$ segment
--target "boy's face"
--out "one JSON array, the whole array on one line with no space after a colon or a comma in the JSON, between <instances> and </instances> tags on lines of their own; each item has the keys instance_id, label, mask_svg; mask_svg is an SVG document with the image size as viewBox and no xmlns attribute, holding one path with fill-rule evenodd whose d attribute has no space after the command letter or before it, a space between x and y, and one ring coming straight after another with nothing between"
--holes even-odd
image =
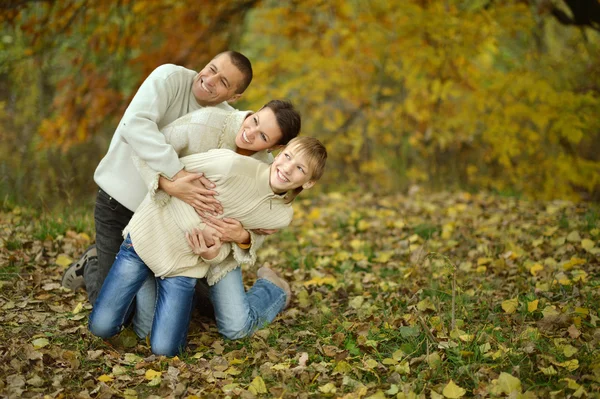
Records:
<instances>
[{"instance_id":1,"label":"boy's face","mask_svg":"<svg viewBox=\"0 0 600 399\"><path fill-rule=\"evenodd\" d=\"M235 139L235 143L238 148L244 150L248 154L268 149L276 146L282 137L282 133L277 122L274 112L269 108L265 107L255 113L248 116L244 121Z\"/></svg>"},{"instance_id":2,"label":"boy's face","mask_svg":"<svg viewBox=\"0 0 600 399\"><path fill-rule=\"evenodd\" d=\"M243 75L236 66L232 64L229 54L221 54L208 63L198 74L194 79L192 87L192 91L198 104L202 106L208 106L220 104L224 101L233 101L240 97L240 94L236 94L237 89L243 80Z\"/></svg>"},{"instance_id":3,"label":"boy's face","mask_svg":"<svg viewBox=\"0 0 600 399\"><path fill-rule=\"evenodd\" d=\"M271 167L270 174L270 183L271 187L275 193L281 194L288 191L302 186L305 189L311 188L315 183L311 178L312 173L304 155L296 146L286 146L276 158Z\"/></svg>"}]
</instances>

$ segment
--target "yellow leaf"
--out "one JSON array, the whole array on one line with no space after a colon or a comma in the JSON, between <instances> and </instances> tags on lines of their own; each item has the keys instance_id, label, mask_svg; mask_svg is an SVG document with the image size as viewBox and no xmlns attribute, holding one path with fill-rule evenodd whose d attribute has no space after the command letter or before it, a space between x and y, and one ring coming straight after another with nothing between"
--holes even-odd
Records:
<instances>
[{"instance_id":1,"label":"yellow leaf","mask_svg":"<svg viewBox=\"0 0 600 399\"><path fill-rule=\"evenodd\" d=\"M404 357L406 356L405 352L400 349L398 349L392 354L392 358L397 361L399 361Z\"/></svg>"},{"instance_id":2,"label":"yellow leaf","mask_svg":"<svg viewBox=\"0 0 600 399\"><path fill-rule=\"evenodd\" d=\"M573 360L569 360L562 362L553 362L554 365L565 368L570 371L574 371L575 370L579 367L579 363L577 359L571 359Z\"/></svg>"},{"instance_id":3,"label":"yellow leaf","mask_svg":"<svg viewBox=\"0 0 600 399\"><path fill-rule=\"evenodd\" d=\"M102 376L98 377L98 381L105 382L111 382L113 381L113 377L108 375L100 375Z\"/></svg>"},{"instance_id":4,"label":"yellow leaf","mask_svg":"<svg viewBox=\"0 0 600 399\"><path fill-rule=\"evenodd\" d=\"M579 350L571 345L565 345L563 348L563 353L565 356L566 357L571 357Z\"/></svg>"},{"instance_id":5,"label":"yellow leaf","mask_svg":"<svg viewBox=\"0 0 600 399\"><path fill-rule=\"evenodd\" d=\"M83 303L81 302L79 302L73 310L72 312L73 314L77 314L80 313L83 308Z\"/></svg>"},{"instance_id":6,"label":"yellow leaf","mask_svg":"<svg viewBox=\"0 0 600 399\"><path fill-rule=\"evenodd\" d=\"M557 373L556 369L552 366L550 366L546 368L542 367L539 367L540 371L542 371L543 374L548 375L556 375Z\"/></svg>"},{"instance_id":7,"label":"yellow leaf","mask_svg":"<svg viewBox=\"0 0 600 399\"><path fill-rule=\"evenodd\" d=\"M418 310L421 311L431 310L435 311L435 307L433 303L431 302L430 298L425 298L425 299L416 304Z\"/></svg>"},{"instance_id":8,"label":"yellow leaf","mask_svg":"<svg viewBox=\"0 0 600 399\"><path fill-rule=\"evenodd\" d=\"M588 308L576 307L575 309L575 313L576 313L583 316L587 316L589 314L589 310Z\"/></svg>"},{"instance_id":9,"label":"yellow leaf","mask_svg":"<svg viewBox=\"0 0 600 399\"><path fill-rule=\"evenodd\" d=\"M49 340L45 338L40 338L33 340L32 343L35 349L39 349L49 345Z\"/></svg>"},{"instance_id":10,"label":"yellow leaf","mask_svg":"<svg viewBox=\"0 0 600 399\"><path fill-rule=\"evenodd\" d=\"M494 260L491 258L483 257L485 258L478 258L477 261L477 265L480 266L488 264L492 262Z\"/></svg>"},{"instance_id":11,"label":"yellow leaf","mask_svg":"<svg viewBox=\"0 0 600 399\"><path fill-rule=\"evenodd\" d=\"M469 342L473 341L473 340L475 336L472 334L461 334L460 336L459 334L459 339L464 342Z\"/></svg>"},{"instance_id":12,"label":"yellow leaf","mask_svg":"<svg viewBox=\"0 0 600 399\"><path fill-rule=\"evenodd\" d=\"M543 271L544 269L543 265L537 263L532 266L531 267L529 271L534 276L536 276L538 272Z\"/></svg>"},{"instance_id":13,"label":"yellow leaf","mask_svg":"<svg viewBox=\"0 0 600 399\"><path fill-rule=\"evenodd\" d=\"M235 367L234 366L230 366L229 368L224 371L226 374L231 375L238 375L242 373L242 371Z\"/></svg>"},{"instance_id":14,"label":"yellow leaf","mask_svg":"<svg viewBox=\"0 0 600 399\"><path fill-rule=\"evenodd\" d=\"M448 384L443 389L442 393L444 397L454 399L459 398L465 395L466 394L466 390L456 385L451 379Z\"/></svg>"},{"instance_id":15,"label":"yellow leaf","mask_svg":"<svg viewBox=\"0 0 600 399\"><path fill-rule=\"evenodd\" d=\"M261 376L256 376L251 383L248 388L250 392L251 392L255 395L262 394L266 394L267 392L266 386L264 381Z\"/></svg>"},{"instance_id":16,"label":"yellow leaf","mask_svg":"<svg viewBox=\"0 0 600 399\"><path fill-rule=\"evenodd\" d=\"M585 260L580 258L574 257L572 257L569 261L562 265L564 270L569 270L576 266L580 265L584 265L586 262Z\"/></svg>"},{"instance_id":17,"label":"yellow leaf","mask_svg":"<svg viewBox=\"0 0 600 399\"><path fill-rule=\"evenodd\" d=\"M320 392L327 394L331 393L335 393L337 389L336 390L336 386L332 383L328 383L318 388Z\"/></svg>"},{"instance_id":18,"label":"yellow leaf","mask_svg":"<svg viewBox=\"0 0 600 399\"><path fill-rule=\"evenodd\" d=\"M593 241L589 239L583 239L581 242L581 247L588 251L594 247L595 245Z\"/></svg>"},{"instance_id":19,"label":"yellow leaf","mask_svg":"<svg viewBox=\"0 0 600 399\"><path fill-rule=\"evenodd\" d=\"M370 224L368 221L364 220L360 220L357 225L357 230L359 231L363 231L367 230L370 226Z\"/></svg>"},{"instance_id":20,"label":"yellow leaf","mask_svg":"<svg viewBox=\"0 0 600 399\"><path fill-rule=\"evenodd\" d=\"M574 231L570 233L569 233L567 237L567 241L572 242L580 242L581 240L581 238L578 231Z\"/></svg>"},{"instance_id":21,"label":"yellow leaf","mask_svg":"<svg viewBox=\"0 0 600 399\"><path fill-rule=\"evenodd\" d=\"M538 301L537 299L527 303L529 304L527 305L528 309L528 313L529 311L530 313L536 311L538 308L539 299Z\"/></svg>"},{"instance_id":22,"label":"yellow leaf","mask_svg":"<svg viewBox=\"0 0 600 399\"><path fill-rule=\"evenodd\" d=\"M354 239L350 241L350 246L355 250L357 250L364 246L364 242L360 240L356 239Z\"/></svg>"},{"instance_id":23,"label":"yellow leaf","mask_svg":"<svg viewBox=\"0 0 600 399\"><path fill-rule=\"evenodd\" d=\"M358 309L363 305L365 298L361 296L356 296L358 297L355 297L349 301L349 306L354 309Z\"/></svg>"},{"instance_id":24,"label":"yellow leaf","mask_svg":"<svg viewBox=\"0 0 600 399\"><path fill-rule=\"evenodd\" d=\"M561 381L565 381L567 382L567 386L569 389L576 390L580 388L580 385L574 380L570 378L563 378L565 379L561 379Z\"/></svg>"},{"instance_id":25,"label":"yellow leaf","mask_svg":"<svg viewBox=\"0 0 600 399\"><path fill-rule=\"evenodd\" d=\"M521 392L521 383L519 379L503 371L498 378L498 384L501 390L506 394L510 395L514 392L519 393Z\"/></svg>"},{"instance_id":26,"label":"yellow leaf","mask_svg":"<svg viewBox=\"0 0 600 399\"><path fill-rule=\"evenodd\" d=\"M330 276L327 276L323 277L316 277L312 279L305 282L304 281L304 286L317 285L317 286L326 285L336 286L337 282L335 278Z\"/></svg>"},{"instance_id":27,"label":"yellow leaf","mask_svg":"<svg viewBox=\"0 0 600 399\"><path fill-rule=\"evenodd\" d=\"M338 362L333 371L333 374L339 373L340 374L346 374L352 371L353 370L352 366L348 363L342 360L343 361Z\"/></svg>"},{"instance_id":28,"label":"yellow leaf","mask_svg":"<svg viewBox=\"0 0 600 399\"><path fill-rule=\"evenodd\" d=\"M162 372L157 371L150 369L146 371L145 375L145 379L148 380L152 380L156 378L156 377L160 378L162 374Z\"/></svg>"},{"instance_id":29,"label":"yellow leaf","mask_svg":"<svg viewBox=\"0 0 600 399\"><path fill-rule=\"evenodd\" d=\"M62 254L60 254L56 259L55 263L60 266L65 267L69 266L73 261L73 259L66 255Z\"/></svg>"},{"instance_id":30,"label":"yellow leaf","mask_svg":"<svg viewBox=\"0 0 600 399\"><path fill-rule=\"evenodd\" d=\"M511 314L515 312L518 307L519 303L517 298L513 298L513 299L506 300L502 302L502 308L507 314Z\"/></svg>"},{"instance_id":31,"label":"yellow leaf","mask_svg":"<svg viewBox=\"0 0 600 399\"><path fill-rule=\"evenodd\" d=\"M404 361L397 365L396 365L394 370L398 373L403 375L407 375L410 374L410 366L408 361Z\"/></svg>"},{"instance_id":32,"label":"yellow leaf","mask_svg":"<svg viewBox=\"0 0 600 399\"><path fill-rule=\"evenodd\" d=\"M308 217L309 220L317 220L321 219L321 212L319 208L318 207L314 207L309 214Z\"/></svg>"},{"instance_id":33,"label":"yellow leaf","mask_svg":"<svg viewBox=\"0 0 600 399\"><path fill-rule=\"evenodd\" d=\"M385 251L381 252L378 252L378 253L377 257L373 259L374 262L381 263L387 263L391 258L394 254L394 252L392 251Z\"/></svg>"}]
</instances>

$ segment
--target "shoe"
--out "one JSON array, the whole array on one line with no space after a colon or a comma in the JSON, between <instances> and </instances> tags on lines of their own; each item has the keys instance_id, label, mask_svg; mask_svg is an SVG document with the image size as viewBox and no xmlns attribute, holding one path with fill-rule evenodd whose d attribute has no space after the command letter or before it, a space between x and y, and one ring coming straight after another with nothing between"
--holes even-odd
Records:
<instances>
[{"instance_id":1,"label":"shoe","mask_svg":"<svg viewBox=\"0 0 600 399\"><path fill-rule=\"evenodd\" d=\"M66 269L62 278L61 285L66 288L73 290L85 287L85 283L83 274L85 266L89 260L93 258L97 258L97 250L95 244L87 248L87 249L80 258L80 259L73 263Z\"/></svg>"},{"instance_id":2,"label":"shoe","mask_svg":"<svg viewBox=\"0 0 600 399\"><path fill-rule=\"evenodd\" d=\"M266 266L260 267L257 273L257 277L265 279L271 282L283 290L286 294L286 301L284 309L288 307L291 300L292 293L289 284L274 271Z\"/></svg>"}]
</instances>

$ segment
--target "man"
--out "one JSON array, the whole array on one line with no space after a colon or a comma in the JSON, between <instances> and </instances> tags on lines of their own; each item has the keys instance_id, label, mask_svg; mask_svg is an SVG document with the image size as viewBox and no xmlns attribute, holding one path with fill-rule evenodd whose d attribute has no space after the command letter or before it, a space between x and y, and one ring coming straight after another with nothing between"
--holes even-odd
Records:
<instances>
[{"instance_id":1,"label":"man","mask_svg":"<svg viewBox=\"0 0 600 399\"><path fill-rule=\"evenodd\" d=\"M142 84L127 109L114 134L107 153L96 169L94 179L99 187L94 215L96 228L96 245L89 248L79 261L72 264L66 271L61 285L74 290L85 285L91 305L93 305L123 240L122 232L146 194L147 189L131 158L133 151L151 167L169 178L160 180L159 187L168 193L194 206L197 210L218 213L223 210L214 196L215 192L210 190L214 185L200 175L186 172L173 148L166 143L160 129L183 115L206 106L214 106L225 109L233 109L226 101L236 101L252 81L252 69L250 61L242 54L232 50L216 55L199 73L176 65L166 64L155 69ZM244 245L249 239L249 234L238 235L232 240Z\"/></svg>"}]
</instances>

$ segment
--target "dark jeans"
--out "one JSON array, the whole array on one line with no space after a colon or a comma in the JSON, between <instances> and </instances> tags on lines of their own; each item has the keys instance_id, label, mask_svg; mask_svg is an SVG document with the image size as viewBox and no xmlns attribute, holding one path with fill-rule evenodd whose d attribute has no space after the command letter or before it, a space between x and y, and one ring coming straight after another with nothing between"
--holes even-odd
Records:
<instances>
[{"instance_id":1,"label":"dark jeans","mask_svg":"<svg viewBox=\"0 0 600 399\"><path fill-rule=\"evenodd\" d=\"M123 241L122 232L129 222L133 215L133 213L101 189L99 189L96 201L94 216L96 232L96 245L98 256L97 262L89 262L84 269L84 279L90 303L94 305L103 283L113 263Z\"/></svg>"}]
</instances>

